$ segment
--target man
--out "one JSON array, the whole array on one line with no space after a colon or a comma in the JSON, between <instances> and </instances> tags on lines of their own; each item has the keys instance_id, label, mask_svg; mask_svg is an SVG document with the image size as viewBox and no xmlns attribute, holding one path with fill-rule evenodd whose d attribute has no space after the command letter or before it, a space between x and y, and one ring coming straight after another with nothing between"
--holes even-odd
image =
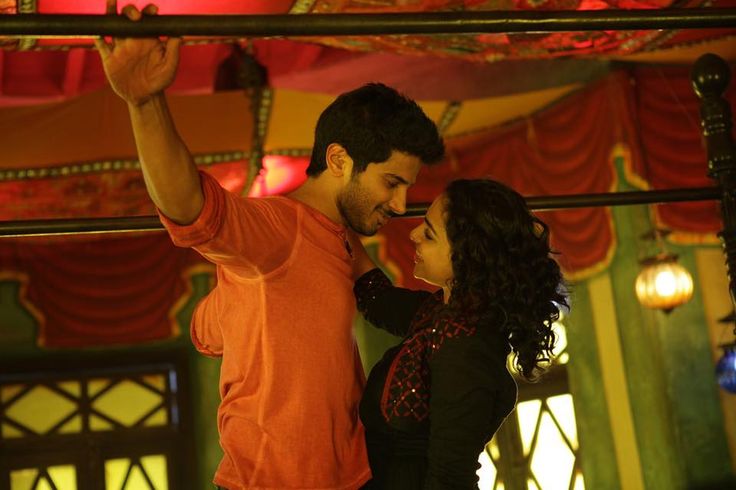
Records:
<instances>
[{"instance_id":1,"label":"man","mask_svg":"<svg viewBox=\"0 0 736 490\"><path fill-rule=\"evenodd\" d=\"M436 128L416 104L383 85L372 84L340 96L319 118L307 182L290 196L248 200L224 191L208 174L199 173L168 112L163 91L172 81L177 67L179 39L116 39L113 44L97 41L109 82L128 105L147 188L175 245L192 247L217 265L218 286L196 307L191 326L192 341L202 354L222 357L218 427L224 456L213 481L228 490L251 488L358 489L370 476L357 408L365 380L352 332L355 304L352 292L352 259L346 237L346 226L364 235L373 235L392 215L405 213L407 187L414 183L422 163L440 161L444 150ZM142 13L128 5L122 12L136 22ZM155 15L156 8L149 5L142 14Z\"/></svg>"}]
</instances>

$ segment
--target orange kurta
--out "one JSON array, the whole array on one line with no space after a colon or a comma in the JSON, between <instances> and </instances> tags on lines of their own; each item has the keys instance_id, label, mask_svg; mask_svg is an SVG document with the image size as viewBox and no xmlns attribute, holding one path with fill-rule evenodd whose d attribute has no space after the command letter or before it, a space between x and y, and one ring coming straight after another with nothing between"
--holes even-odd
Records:
<instances>
[{"instance_id":1,"label":"orange kurta","mask_svg":"<svg viewBox=\"0 0 736 490\"><path fill-rule=\"evenodd\" d=\"M223 190L213 178L201 173L205 203L201 214L193 224L181 227L161 216L176 246L193 247L217 266L217 287L196 307L191 326L191 337L198 350L206 355L222 356L220 391L222 399L218 412L218 425L224 456L213 481L229 489L357 489L370 478L363 436L357 413L364 377L352 329L355 311L351 259L345 245L345 229L312 208L284 196L255 199L242 198Z\"/></svg>"}]
</instances>

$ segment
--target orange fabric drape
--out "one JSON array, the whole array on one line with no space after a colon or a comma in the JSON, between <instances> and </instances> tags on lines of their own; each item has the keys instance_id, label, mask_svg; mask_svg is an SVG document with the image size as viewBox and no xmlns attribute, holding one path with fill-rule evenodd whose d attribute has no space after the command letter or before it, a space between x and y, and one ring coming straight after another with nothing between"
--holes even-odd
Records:
<instances>
[{"instance_id":1,"label":"orange fabric drape","mask_svg":"<svg viewBox=\"0 0 736 490\"><path fill-rule=\"evenodd\" d=\"M107 87L98 91L58 103L23 107L4 108L0 114L0 132L3 147L0 156L0 169L37 169L67 164L109 159L136 158L136 150L126 104ZM234 151L250 151L253 128L253 115L247 95L240 90L204 95L168 95L168 102L178 130L194 154Z\"/></svg>"}]
</instances>

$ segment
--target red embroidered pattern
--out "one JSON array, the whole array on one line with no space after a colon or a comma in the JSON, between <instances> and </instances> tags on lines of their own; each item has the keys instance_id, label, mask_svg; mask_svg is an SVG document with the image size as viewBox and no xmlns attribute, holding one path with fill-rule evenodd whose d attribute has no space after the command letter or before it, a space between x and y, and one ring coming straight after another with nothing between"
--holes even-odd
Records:
<instances>
[{"instance_id":1,"label":"red embroidered pattern","mask_svg":"<svg viewBox=\"0 0 736 490\"><path fill-rule=\"evenodd\" d=\"M388 371L381 399L381 411L387 422L394 418L409 418L420 422L428 418L429 412L430 384L430 370L429 363L433 356L447 339L474 335L477 328L468 326L459 319L448 314L444 305L442 292L440 289L420 306L411 322L408 335L404 340ZM356 282L355 288L358 310L374 322L380 322L380 315L371 315L369 310L376 296L394 287L380 269L375 269L360 277ZM386 325L373 324L391 330Z\"/></svg>"},{"instance_id":2,"label":"red embroidered pattern","mask_svg":"<svg viewBox=\"0 0 736 490\"><path fill-rule=\"evenodd\" d=\"M411 334L403 341L402 347L394 359L387 376L381 401L381 410L386 421L398 417L409 417L421 422L429 416L430 380L430 372L429 363L434 354L438 351L446 339L474 335L475 329L448 317L443 311L442 292L439 291L421 307L413 321L410 330Z\"/></svg>"}]
</instances>

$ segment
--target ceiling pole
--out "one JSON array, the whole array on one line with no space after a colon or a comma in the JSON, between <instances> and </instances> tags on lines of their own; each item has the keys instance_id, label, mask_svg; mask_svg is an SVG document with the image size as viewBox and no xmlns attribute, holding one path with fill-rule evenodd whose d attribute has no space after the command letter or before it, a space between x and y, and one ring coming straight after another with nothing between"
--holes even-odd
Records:
<instances>
[{"instance_id":1,"label":"ceiling pole","mask_svg":"<svg viewBox=\"0 0 736 490\"><path fill-rule=\"evenodd\" d=\"M0 16L0 36L15 37L96 37L101 35L123 37L181 36L254 37L281 36L322 36L489 33L540 32L724 28L736 27L736 8L696 8L691 9L617 10L579 11L490 11L375 14L243 15L165 15L144 17L140 22L131 22L119 15L22 14Z\"/></svg>"},{"instance_id":2,"label":"ceiling pole","mask_svg":"<svg viewBox=\"0 0 736 490\"><path fill-rule=\"evenodd\" d=\"M730 82L730 71L726 62L717 55L709 53L700 57L693 66L692 79L694 89L701 101L700 111L702 132L706 142L708 162L707 175L720 185L721 213L724 228L718 233L725 255L732 303L736 304L736 148L732 135L732 117L729 103L723 96Z\"/></svg>"},{"instance_id":3,"label":"ceiling pole","mask_svg":"<svg viewBox=\"0 0 736 490\"><path fill-rule=\"evenodd\" d=\"M721 192L717 186L707 188L673 189L666 190L551 196L525 197L527 203L532 210L558 210L570 208L596 207L658 203L715 200L721 199ZM0 237L45 236L70 234L135 232L164 230L157 216L138 216L136 217L53 219L44 220L0 221ZM408 204L406 214L397 218L406 218L423 216L429 206L429 203Z\"/></svg>"}]
</instances>

